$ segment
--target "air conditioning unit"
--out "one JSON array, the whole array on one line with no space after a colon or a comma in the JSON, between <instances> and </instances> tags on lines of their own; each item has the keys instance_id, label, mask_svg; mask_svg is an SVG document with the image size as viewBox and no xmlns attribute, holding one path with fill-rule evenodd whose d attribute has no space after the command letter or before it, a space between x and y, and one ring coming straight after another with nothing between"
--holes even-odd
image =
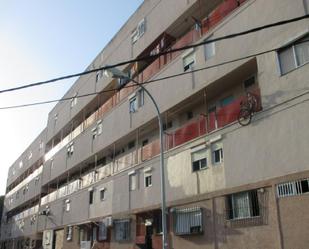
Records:
<instances>
[{"instance_id":1,"label":"air conditioning unit","mask_svg":"<svg viewBox=\"0 0 309 249\"><path fill-rule=\"evenodd\" d=\"M81 241L80 245L80 249L91 249L91 241Z\"/></svg>"},{"instance_id":2,"label":"air conditioning unit","mask_svg":"<svg viewBox=\"0 0 309 249\"><path fill-rule=\"evenodd\" d=\"M113 220L111 216L108 216L110 217L106 217L104 220L104 223L106 227L109 227L113 225Z\"/></svg>"}]
</instances>

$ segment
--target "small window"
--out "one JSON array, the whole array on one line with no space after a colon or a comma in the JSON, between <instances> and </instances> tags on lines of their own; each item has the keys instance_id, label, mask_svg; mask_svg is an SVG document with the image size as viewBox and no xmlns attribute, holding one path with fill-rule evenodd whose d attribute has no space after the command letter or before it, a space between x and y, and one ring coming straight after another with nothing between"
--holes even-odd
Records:
<instances>
[{"instance_id":1,"label":"small window","mask_svg":"<svg viewBox=\"0 0 309 249\"><path fill-rule=\"evenodd\" d=\"M145 179L145 187L148 188L146 187L151 187L152 185L152 172L150 171L148 172L143 173L146 175L144 175Z\"/></svg>"},{"instance_id":2,"label":"small window","mask_svg":"<svg viewBox=\"0 0 309 249\"><path fill-rule=\"evenodd\" d=\"M106 189L104 188L100 190L100 200L103 201L105 200L106 196Z\"/></svg>"},{"instance_id":3,"label":"small window","mask_svg":"<svg viewBox=\"0 0 309 249\"><path fill-rule=\"evenodd\" d=\"M115 240L118 241L125 241L130 239L130 220L118 220L114 222L115 232Z\"/></svg>"},{"instance_id":4,"label":"small window","mask_svg":"<svg viewBox=\"0 0 309 249\"><path fill-rule=\"evenodd\" d=\"M227 207L228 205L227 211L228 219L232 220L235 219L242 219L247 218L256 217L260 215L260 210L258 197L257 190L252 191L241 192L227 196Z\"/></svg>"},{"instance_id":5,"label":"small window","mask_svg":"<svg viewBox=\"0 0 309 249\"><path fill-rule=\"evenodd\" d=\"M68 226L66 230L66 239L67 241L71 241L73 236L73 227L72 226Z\"/></svg>"},{"instance_id":6,"label":"small window","mask_svg":"<svg viewBox=\"0 0 309 249\"><path fill-rule=\"evenodd\" d=\"M103 71L101 70L99 71L97 71L96 74L96 79L95 77L96 83L101 79L103 75Z\"/></svg>"},{"instance_id":7,"label":"small window","mask_svg":"<svg viewBox=\"0 0 309 249\"><path fill-rule=\"evenodd\" d=\"M192 171L195 172L200 170L208 168L207 167L207 149L205 148L191 153L192 167Z\"/></svg>"},{"instance_id":8,"label":"small window","mask_svg":"<svg viewBox=\"0 0 309 249\"><path fill-rule=\"evenodd\" d=\"M164 131L173 127L173 122L171 121L168 122L163 124L163 129Z\"/></svg>"},{"instance_id":9,"label":"small window","mask_svg":"<svg viewBox=\"0 0 309 249\"><path fill-rule=\"evenodd\" d=\"M97 137L97 128L93 128L92 131L92 138L94 141Z\"/></svg>"},{"instance_id":10,"label":"small window","mask_svg":"<svg viewBox=\"0 0 309 249\"><path fill-rule=\"evenodd\" d=\"M103 125L101 120L97 122L97 135L101 135L103 131Z\"/></svg>"},{"instance_id":11,"label":"small window","mask_svg":"<svg viewBox=\"0 0 309 249\"><path fill-rule=\"evenodd\" d=\"M246 89L254 85L256 81L256 77L254 76L249 77L248 79L244 80L244 88Z\"/></svg>"},{"instance_id":12,"label":"small window","mask_svg":"<svg viewBox=\"0 0 309 249\"><path fill-rule=\"evenodd\" d=\"M137 110L137 100L136 96L134 97L132 97L129 101L129 109L130 113L135 113Z\"/></svg>"},{"instance_id":13,"label":"small window","mask_svg":"<svg viewBox=\"0 0 309 249\"><path fill-rule=\"evenodd\" d=\"M142 146L146 146L149 142L149 141L150 140L146 139L142 141Z\"/></svg>"},{"instance_id":14,"label":"small window","mask_svg":"<svg viewBox=\"0 0 309 249\"><path fill-rule=\"evenodd\" d=\"M199 234L203 232L202 208L198 207L193 207L195 208L176 209L175 213L174 214L174 230L176 235L182 235Z\"/></svg>"},{"instance_id":15,"label":"small window","mask_svg":"<svg viewBox=\"0 0 309 249\"><path fill-rule=\"evenodd\" d=\"M32 151L29 151L28 160L30 160L31 159L33 154L32 155Z\"/></svg>"},{"instance_id":16,"label":"small window","mask_svg":"<svg viewBox=\"0 0 309 249\"><path fill-rule=\"evenodd\" d=\"M194 112L190 111L188 112L187 113L187 120L189 120L193 118L193 113Z\"/></svg>"},{"instance_id":17,"label":"small window","mask_svg":"<svg viewBox=\"0 0 309 249\"><path fill-rule=\"evenodd\" d=\"M144 91L143 89L139 89L137 92L138 102L138 106L139 108L143 106L144 106Z\"/></svg>"},{"instance_id":18,"label":"small window","mask_svg":"<svg viewBox=\"0 0 309 249\"><path fill-rule=\"evenodd\" d=\"M307 34L306 36L296 41L292 44L283 48L278 51L278 57L280 65L280 70L282 75L283 75L305 64L309 62L309 35Z\"/></svg>"},{"instance_id":19,"label":"small window","mask_svg":"<svg viewBox=\"0 0 309 249\"><path fill-rule=\"evenodd\" d=\"M22 168L23 166L23 162L21 160L19 163L19 168Z\"/></svg>"},{"instance_id":20,"label":"small window","mask_svg":"<svg viewBox=\"0 0 309 249\"><path fill-rule=\"evenodd\" d=\"M68 158L72 157L72 156L74 152L74 144L72 141L67 147L67 156Z\"/></svg>"},{"instance_id":21,"label":"small window","mask_svg":"<svg viewBox=\"0 0 309 249\"><path fill-rule=\"evenodd\" d=\"M222 143L220 142L216 143L214 143L211 145L212 153L212 158L213 164L219 164L223 162L223 152Z\"/></svg>"},{"instance_id":22,"label":"small window","mask_svg":"<svg viewBox=\"0 0 309 249\"><path fill-rule=\"evenodd\" d=\"M231 104L234 100L234 99L233 95L229 95L231 96L226 97L222 99L221 99L220 103L221 107L227 106L227 105Z\"/></svg>"},{"instance_id":23,"label":"small window","mask_svg":"<svg viewBox=\"0 0 309 249\"><path fill-rule=\"evenodd\" d=\"M187 55L183 57L183 67L185 72L189 70L193 69L193 67L195 63L195 54L196 53L192 52Z\"/></svg>"},{"instance_id":24,"label":"small window","mask_svg":"<svg viewBox=\"0 0 309 249\"><path fill-rule=\"evenodd\" d=\"M132 142L131 140L128 144L128 149L131 149L135 147L135 141L133 140Z\"/></svg>"},{"instance_id":25,"label":"small window","mask_svg":"<svg viewBox=\"0 0 309 249\"><path fill-rule=\"evenodd\" d=\"M205 44L204 48L205 58L206 61L210 59L215 56L215 42L213 42Z\"/></svg>"},{"instance_id":26,"label":"small window","mask_svg":"<svg viewBox=\"0 0 309 249\"><path fill-rule=\"evenodd\" d=\"M129 190L132 191L136 190L137 188L138 183L137 180L138 180L137 175L136 173L133 173L129 175Z\"/></svg>"},{"instance_id":27,"label":"small window","mask_svg":"<svg viewBox=\"0 0 309 249\"><path fill-rule=\"evenodd\" d=\"M94 203L94 192L95 191L91 190L89 192L89 203L90 205Z\"/></svg>"},{"instance_id":28,"label":"small window","mask_svg":"<svg viewBox=\"0 0 309 249\"><path fill-rule=\"evenodd\" d=\"M77 103L77 97L78 93L76 93L71 99L71 108L73 108Z\"/></svg>"},{"instance_id":29,"label":"small window","mask_svg":"<svg viewBox=\"0 0 309 249\"><path fill-rule=\"evenodd\" d=\"M34 182L35 186L37 186L40 180L40 177L38 176L36 177Z\"/></svg>"},{"instance_id":30,"label":"small window","mask_svg":"<svg viewBox=\"0 0 309 249\"><path fill-rule=\"evenodd\" d=\"M70 206L71 208L70 204L70 200L66 200L65 203L65 211L68 212L70 211Z\"/></svg>"}]
</instances>

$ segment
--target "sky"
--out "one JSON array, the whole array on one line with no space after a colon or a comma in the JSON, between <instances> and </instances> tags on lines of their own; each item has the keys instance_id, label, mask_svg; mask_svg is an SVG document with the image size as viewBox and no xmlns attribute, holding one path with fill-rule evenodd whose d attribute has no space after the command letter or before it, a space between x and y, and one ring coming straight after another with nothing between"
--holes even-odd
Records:
<instances>
[{"instance_id":1,"label":"sky","mask_svg":"<svg viewBox=\"0 0 309 249\"><path fill-rule=\"evenodd\" d=\"M23 0L0 0L0 90L79 72L84 71L96 56L112 38L143 1L144 0L119 0L115 1L101 0L93 0L89 1L83 0ZM5 193L5 188L8 169L46 126L48 114L55 104L48 104L39 106L5 110L0 110L0 195ZM75 80L61 81L44 86L8 93L0 93L0 107L15 105L61 98Z\"/></svg>"}]
</instances>

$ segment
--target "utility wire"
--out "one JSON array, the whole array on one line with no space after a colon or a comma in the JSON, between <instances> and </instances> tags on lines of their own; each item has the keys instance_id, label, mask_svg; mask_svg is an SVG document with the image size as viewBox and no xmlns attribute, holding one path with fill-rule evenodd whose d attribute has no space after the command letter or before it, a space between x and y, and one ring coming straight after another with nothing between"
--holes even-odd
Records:
<instances>
[{"instance_id":1,"label":"utility wire","mask_svg":"<svg viewBox=\"0 0 309 249\"><path fill-rule=\"evenodd\" d=\"M190 74L201 71L207 70L218 67L226 65L232 63L244 60L263 55L269 53L277 51L281 48L275 48L273 49L272 49L256 53L235 59L226 61L216 64L188 71L159 78L139 83L140 84L144 85L173 78L178 77L185 75ZM81 95L76 95L78 96L64 98L52 100L39 102L36 102L25 104L8 106L0 107L0 110L13 109L33 106L47 104L64 101L71 100L75 98L81 98L104 93L113 92L117 91L119 89L113 88L115 89L104 90L97 92L89 93ZM127 85L122 88L129 88L133 87L138 86L137 84L133 84L131 85ZM302 41L294 43L295 44L300 44L304 43L309 42L309 38L307 41L307 39Z\"/></svg>"},{"instance_id":2,"label":"utility wire","mask_svg":"<svg viewBox=\"0 0 309 249\"><path fill-rule=\"evenodd\" d=\"M208 40L195 44L181 47L176 49L172 49L158 53L154 55L150 55L130 60L125 61L111 65L100 67L96 69L89 70L82 72L59 77L44 81L37 82L6 89L0 90L0 93L10 92L19 90L32 87L43 85L71 78L73 78L93 73L111 68L122 66L124 65L146 60L153 59L160 57L160 56L189 49L198 47L207 44L227 39L231 39L239 36L243 36L252 33L278 26L280 26L291 23L300 21L309 18L309 13L307 15L272 23L244 31Z\"/></svg>"}]
</instances>

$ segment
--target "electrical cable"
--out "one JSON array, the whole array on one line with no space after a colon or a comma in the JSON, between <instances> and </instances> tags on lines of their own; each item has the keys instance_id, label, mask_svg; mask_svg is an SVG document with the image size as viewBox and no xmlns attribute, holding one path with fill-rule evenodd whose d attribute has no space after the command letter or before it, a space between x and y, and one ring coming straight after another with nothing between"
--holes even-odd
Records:
<instances>
[{"instance_id":1,"label":"electrical cable","mask_svg":"<svg viewBox=\"0 0 309 249\"><path fill-rule=\"evenodd\" d=\"M213 65L195 69L177 74L175 74L155 79L143 82L139 83L143 85L144 85L172 78L179 77L184 75L206 70L226 65L232 63L255 57L269 53L277 51L281 48L275 48L268 50L249 55L235 59L226 61ZM0 107L0 110L2 110L20 108L33 106L47 104L64 101L71 100L74 98L81 98L104 93L117 91L119 89L111 89L107 90L103 90L98 92L89 93L72 97L70 97L58 99L46 101L36 102L25 104L8 106ZM133 87L138 86L137 84L133 84L129 86L128 85L123 87L124 88L129 88ZM309 42L309 38L308 40L304 40L300 42L294 43L295 44L299 44L307 42Z\"/></svg>"},{"instance_id":2,"label":"electrical cable","mask_svg":"<svg viewBox=\"0 0 309 249\"><path fill-rule=\"evenodd\" d=\"M188 71L163 77L143 82L139 83L143 85L144 85L156 82L173 78L182 76L184 75L202 71L226 65L232 63L252 58L258 56L277 51L280 48L276 48L272 49L253 54L242 57L235 59L222 62L217 64ZM114 92L118 90L119 89L113 88L115 89L104 90L97 92L90 93L79 95L72 97L50 100L46 101L36 102L26 104L7 106L0 107L0 110L14 109L19 108L32 106L48 104L70 100L74 98L81 98L99 94L110 92ZM131 84L133 85L122 87L125 88L129 88L137 86L137 84ZM309 40L305 40L298 43L297 44L308 42Z\"/></svg>"},{"instance_id":3,"label":"electrical cable","mask_svg":"<svg viewBox=\"0 0 309 249\"><path fill-rule=\"evenodd\" d=\"M19 90L32 87L43 85L63 80L77 77L93 73L111 68L122 66L124 65L146 60L153 59L160 57L160 56L185 50L198 47L207 44L227 39L231 39L239 36L243 36L252 33L278 26L280 26L291 23L300 21L309 18L309 14L302 16L273 23L261 26L255 28L240 32L231 34L224 36L212 39L207 40L199 43L181 47L176 49L172 49L158 53L154 55L150 55L134 59L121 62L111 65L100 67L99 68L86 71L59 77L48 80L37 82L6 89L0 90L0 93L10 92Z\"/></svg>"}]
</instances>

